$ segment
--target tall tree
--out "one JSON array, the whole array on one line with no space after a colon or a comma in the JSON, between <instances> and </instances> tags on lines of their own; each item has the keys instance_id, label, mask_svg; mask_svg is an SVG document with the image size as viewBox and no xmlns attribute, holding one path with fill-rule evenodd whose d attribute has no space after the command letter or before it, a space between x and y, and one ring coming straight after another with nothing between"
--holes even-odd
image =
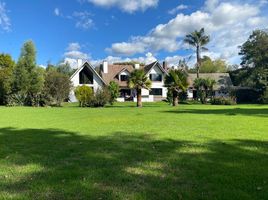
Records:
<instances>
[{"instance_id":1,"label":"tall tree","mask_svg":"<svg viewBox=\"0 0 268 200\"><path fill-rule=\"evenodd\" d=\"M244 74L240 73L244 76L240 79L242 80L240 84L244 84L243 85L252 87L258 91L260 91L261 96L262 95L268 90L268 31L260 30L256 30L250 35L248 39L241 47L240 53L238 54L242 56L242 63L241 63L245 70L243 70Z\"/></svg>"},{"instance_id":2,"label":"tall tree","mask_svg":"<svg viewBox=\"0 0 268 200\"><path fill-rule=\"evenodd\" d=\"M203 27L200 31L195 30L195 31L185 36L184 42L195 48L197 61L197 78L199 78L200 69L202 61L201 58L201 51L204 50L208 50L205 46L209 43L210 39L208 35L205 34L205 31Z\"/></svg>"},{"instance_id":3,"label":"tall tree","mask_svg":"<svg viewBox=\"0 0 268 200\"><path fill-rule=\"evenodd\" d=\"M13 88L14 92L22 95L27 97L25 103L27 105L37 105L38 101L37 99L39 95L40 95L43 88L44 82L44 70L36 66L36 51L34 43L31 41L26 41L21 49L21 53L17 64L14 71L14 86Z\"/></svg>"},{"instance_id":4,"label":"tall tree","mask_svg":"<svg viewBox=\"0 0 268 200\"><path fill-rule=\"evenodd\" d=\"M6 54L0 54L0 105L6 104L7 102L7 95L11 92L12 76L15 64L10 55Z\"/></svg>"},{"instance_id":5,"label":"tall tree","mask_svg":"<svg viewBox=\"0 0 268 200\"><path fill-rule=\"evenodd\" d=\"M151 81L147 78L149 77L145 74L144 70L140 69L135 69L130 75L128 82L128 86L135 89L137 93L137 107L142 107L142 98L141 93L142 95L142 89L148 89L148 91L151 87Z\"/></svg>"},{"instance_id":6,"label":"tall tree","mask_svg":"<svg viewBox=\"0 0 268 200\"><path fill-rule=\"evenodd\" d=\"M187 77L188 77L187 73L183 70L170 70L168 74L165 79L165 85L172 93L173 102L173 106L177 106L178 104L178 98L180 93L188 91L187 90L188 86L188 82Z\"/></svg>"}]
</instances>

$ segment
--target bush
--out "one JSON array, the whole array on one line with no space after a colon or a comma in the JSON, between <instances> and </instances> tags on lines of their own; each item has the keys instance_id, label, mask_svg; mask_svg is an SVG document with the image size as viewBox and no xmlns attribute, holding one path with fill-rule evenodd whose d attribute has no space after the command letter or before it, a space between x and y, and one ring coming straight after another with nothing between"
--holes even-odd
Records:
<instances>
[{"instance_id":1,"label":"bush","mask_svg":"<svg viewBox=\"0 0 268 200\"><path fill-rule=\"evenodd\" d=\"M228 97L229 98L221 97L216 97L212 99L211 102L212 105L236 105L236 101L232 98Z\"/></svg>"},{"instance_id":2,"label":"bush","mask_svg":"<svg viewBox=\"0 0 268 200\"><path fill-rule=\"evenodd\" d=\"M27 95L20 93L16 93L14 94L10 94L8 97L7 102L7 106L24 106L25 104L26 98L27 100Z\"/></svg>"},{"instance_id":3,"label":"bush","mask_svg":"<svg viewBox=\"0 0 268 200\"><path fill-rule=\"evenodd\" d=\"M90 99L89 104L88 106L93 107L103 107L109 102L111 98L109 90L106 88L102 88L104 89L98 89L94 95L93 98Z\"/></svg>"},{"instance_id":4,"label":"bush","mask_svg":"<svg viewBox=\"0 0 268 200\"><path fill-rule=\"evenodd\" d=\"M80 107L85 107L90 106L90 104L93 98L93 92L92 88L91 88L87 86L83 85L84 86L79 86L75 89L74 93L75 92L76 99L79 101Z\"/></svg>"},{"instance_id":5,"label":"bush","mask_svg":"<svg viewBox=\"0 0 268 200\"><path fill-rule=\"evenodd\" d=\"M233 95L236 99L238 104L239 103L256 103L260 102L258 100L260 99L261 93L253 89L245 88L246 89L242 88L238 88L240 89L234 89L232 92L231 90L232 97Z\"/></svg>"},{"instance_id":6,"label":"bush","mask_svg":"<svg viewBox=\"0 0 268 200\"><path fill-rule=\"evenodd\" d=\"M115 81L111 81L108 87L108 89L110 93L110 98L109 102L112 106L113 104L119 96L119 86Z\"/></svg>"}]
</instances>

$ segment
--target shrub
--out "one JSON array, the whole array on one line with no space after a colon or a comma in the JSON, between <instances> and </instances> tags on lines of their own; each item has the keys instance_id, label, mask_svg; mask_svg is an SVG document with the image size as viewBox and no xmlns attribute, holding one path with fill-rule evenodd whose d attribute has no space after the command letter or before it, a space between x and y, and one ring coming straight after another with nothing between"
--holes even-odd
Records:
<instances>
[{"instance_id":1,"label":"shrub","mask_svg":"<svg viewBox=\"0 0 268 200\"><path fill-rule=\"evenodd\" d=\"M239 89L235 89L231 91L232 97L233 95L236 99L238 104L239 103L258 103L258 99L260 99L261 93L258 91L253 89L247 88L237 88Z\"/></svg>"},{"instance_id":2,"label":"shrub","mask_svg":"<svg viewBox=\"0 0 268 200\"><path fill-rule=\"evenodd\" d=\"M98 89L94 95L93 98L90 99L89 104L88 106L93 107L103 107L109 102L111 98L109 90L106 88L102 88L104 89Z\"/></svg>"},{"instance_id":3,"label":"shrub","mask_svg":"<svg viewBox=\"0 0 268 200\"><path fill-rule=\"evenodd\" d=\"M87 86L83 85L84 86L79 86L75 89L74 93L75 92L76 99L79 101L80 107L83 107L90 106L90 104L93 98L93 92L92 88L91 88Z\"/></svg>"},{"instance_id":4,"label":"shrub","mask_svg":"<svg viewBox=\"0 0 268 200\"><path fill-rule=\"evenodd\" d=\"M110 98L109 103L112 105L116 100L119 96L119 86L115 81L111 81L108 87L108 89L110 93Z\"/></svg>"},{"instance_id":5,"label":"shrub","mask_svg":"<svg viewBox=\"0 0 268 200\"><path fill-rule=\"evenodd\" d=\"M212 99L211 102L212 105L235 105L236 103L236 102L233 98L227 97L229 98L225 97L216 97Z\"/></svg>"}]
</instances>

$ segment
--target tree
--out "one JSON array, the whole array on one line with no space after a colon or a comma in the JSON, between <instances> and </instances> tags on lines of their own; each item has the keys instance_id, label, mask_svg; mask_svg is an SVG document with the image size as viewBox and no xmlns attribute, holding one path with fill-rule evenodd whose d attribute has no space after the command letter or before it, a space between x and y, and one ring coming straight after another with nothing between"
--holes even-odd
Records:
<instances>
[{"instance_id":1,"label":"tree","mask_svg":"<svg viewBox=\"0 0 268 200\"><path fill-rule=\"evenodd\" d=\"M52 105L61 106L62 102L67 99L70 93L71 87L72 85L68 75L66 75L58 72L54 70L49 70L46 72L45 81L44 91L46 99L47 98L50 99L50 104Z\"/></svg>"},{"instance_id":2,"label":"tree","mask_svg":"<svg viewBox=\"0 0 268 200\"><path fill-rule=\"evenodd\" d=\"M228 71L228 67L225 61L220 59L213 60L209 57L208 56L204 56L202 59L202 65L201 63L200 73L224 73Z\"/></svg>"},{"instance_id":3,"label":"tree","mask_svg":"<svg viewBox=\"0 0 268 200\"><path fill-rule=\"evenodd\" d=\"M69 63L68 62L66 63L62 63L58 65L57 70L57 71L70 77L74 72L74 71L71 67Z\"/></svg>"},{"instance_id":4,"label":"tree","mask_svg":"<svg viewBox=\"0 0 268 200\"><path fill-rule=\"evenodd\" d=\"M188 82L187 77L188 77L187 73L183 70L170 70L168 74L165 79L165 86L168 87L169 90L172 94L173 100L173 106L177 106L178 104L178 98L180 93L188 91L187 90L188 86Z\"/></svg>"},{"instance_id":5,"label":"tree","mask_svg":"<svg viewBox=\"0 0 268 200\"><path fill-rule=\"evenodd\" d=\"M142 107L142 99L141 95L143 87L144 88L149 90L151 87L151 82L148 78L144 71L145 70L139 69L135 69L130 75L128 82L128 86L135 89L137 93L137 107Z\"/></svg>"},{"instance_id":6,"label":"tree","mask_svg":"<svg viewBox=\"0 0 268 200\"><path fill-rule=\"evenodd\" d=\"M108 89L110 93L111 98L110 99L110 104L112 105L116 100L119 96L119 86L115 81L111 81L109 84Z\"/></svg>"},{"instance_id":7,"label":"tree","mask_svg":"<svg viewBox=\"0 0 268 200\"><path fill-rule=\"evenodd\" d=\"M26 41L21 49L21 53L17 64L14 71L14 75L13 92L18 94L22 96L26 96L24 104L27 105L34 106L32 105L37 105L39 96L41 93L43 89L44 83L44 72L41 68L37 68L36 63L36 50L33 42L31 41Z\"/></svg>"},{"instance_id":8,"label":"tree","mask_svg":"<svg viewBox=\"0 0 268 200\"><path fill-rule=\"evenodd\" d=\"M10 55L6 54L0 54L0 105L3 105L7 103L7 95L11 92L12 80L12 76L15 64Z\"/></svg>"},{"instance_id":9,"label":"tree","mask_svg":"<svg viewBox=\"0 0 268 200\"><path fill-rule=\"evenodd\" d=\"M210 97L212 98L213 96L213 87L215 86L216 82L215 80L209 78L203 79L205 78L198 78L194 80L194 87L197 91L197 94L200 99L201 103L203 104L207 103L207 98Z\"/></svg>"},{"instance_id":10,"label":"tree","mask_svg":"<svg viewBox=\"0 0 268 200\"><path fill-rule=\"evenodd\" d=\"M204 50L209 50L204 46L207 45L209 43L210 39L208 35L205 35L205 31L203 27L200 31L197 31L197 30L185 36L184 42L188 44L196 49L197 67L197 78L199 78L200 69L202 61L201 58L201 51Z\"/></svg>"},{"instance_id":11,"label":"tree","mask_svg":"<svg viewBox=\"0 0 268 200\"><path fill-rule=\"evenodd\" d=\"M268 68L268 32L263 30L256 30L250 35L248 39L241 47L239 55L243 56L242 57L242 61L241 65L243 66L244 70L237 70L236 76L236 77L242 81L238 85L242 85L254 88L257 91L259 91L260 95L263 96L265 95L265 91L268 90L268 72L267 74ZM256 97L259 98L261 97Z\"/></svg>"}]
</instances>

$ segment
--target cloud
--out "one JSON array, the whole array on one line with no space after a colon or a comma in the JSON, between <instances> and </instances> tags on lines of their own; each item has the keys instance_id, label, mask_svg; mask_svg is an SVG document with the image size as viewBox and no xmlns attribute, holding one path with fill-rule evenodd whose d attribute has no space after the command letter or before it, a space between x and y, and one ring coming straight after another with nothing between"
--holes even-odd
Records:
<instances>
[{"instance_id":1,"label":"cloud","mask_svg":"<svg viewBox=\"0 0 268 200\"><path fill-rule=\"evenodd\" d=\"M87 60L91 58L90 54L85 53L80 49L82 49L80 44L75 42L74 43L70 43L66 49L66 50L63 56L64 58L63 64L64 63L69 63L72 68L77 68L77 63L78 59Z\"/></svg>"},{"instance_id":2,"label":"cloud","mask_svg":"<svg viewBox=\"0 0 268 200\"><path fill-rule=\"evenodd\" d=\"M59 15L61 14L59 8L55 8L54 10L54 14L57 16L61 16Z\"/></svg>"},{"instance_id":3,"label":"cloud","mask_svg":"<svg viewBox=\"0 0 268 200\"><path fill-rule=\"evenodd\" d=\"M86 0L89 2L97 6L109 8L110 7L116 7L120 9L125 12L129 13L133 13L137 11L144 11L149 8L155 7L158 5L158 1L160 0Z\"/></svg>"},{"instance_id":4,"label":"cloud","mask_svg":"<svg viewBox=\"0 0 268 200\"><path fill-rule=\"evenodd\" d=\"M11 30L11 21L7 13L9 12L6 9L6 4L4 2L0 2L0 28L6 32L12 31Z\"/></svg>"},{"instance_id":5,"label":"cloud","mask_svg":"<svg viewBox=\"0 0 268 200\"><path fill-rule=\"evenodd\" d=\"M75 22L75 26L76 28L80 28L86 30L90 29L90 28L94 27L94 22L92 18L92 14L86 11L76 11L74 12L70 15L65 15L62 13L61 12L59 8L55 8L54 11L55 16L60 17L65 19L74 21Z\"/></svg>"},{"instance_id":6,"label":"cloud","mask_svg":"<svg viewBox=\"0 0 268 200\"><path fill-rule=\"evenodd\" d=\"M188 6L183 4L181 4L176 7L168 11L169 14L173 15L177 13L178 11L183 10L188 8Z\"/></svg>"},{"instance_id":7,"label":"cloud","mask_svg":"<svg viewBox=\"0 0 268 200\"><path fill-rule=\"evenodd\" d=\"M255 4L244 3L246 2L230 1L206 0L202 9L196 11L189 14L179 14L167 23L158 25L153 29L149 31L147 35L131 37L128 42L120 42L112 44L107 50L115 55L120 55L131 56L146 52L156 52L160 51L175 52L181 49L184 49L188 47L182 42L185 35L193 31L204 27L206 31L211 37L211 41L208 46L211 54L216 55L220 58L231 60L236 60L235 57L237 57L239 51L238 46L243 43L254 29L258 29L267 28L268 21L267 16L261 16L261 8L262 1Z\"/></svg>"},{"instance_id":8,"label":"cloud","mask_svg":"<svg viewBox=\"0 0 268 200\"><path fill-rule=\"evenodd\" d=\"M92 19L91 20L91 15L90 13L85 11L86 12L75 12L73 13L73 17L76 18L76 27L79 28L85 29L89 29L94 26L94 23Z\"/></svg>"}]
</instances>

